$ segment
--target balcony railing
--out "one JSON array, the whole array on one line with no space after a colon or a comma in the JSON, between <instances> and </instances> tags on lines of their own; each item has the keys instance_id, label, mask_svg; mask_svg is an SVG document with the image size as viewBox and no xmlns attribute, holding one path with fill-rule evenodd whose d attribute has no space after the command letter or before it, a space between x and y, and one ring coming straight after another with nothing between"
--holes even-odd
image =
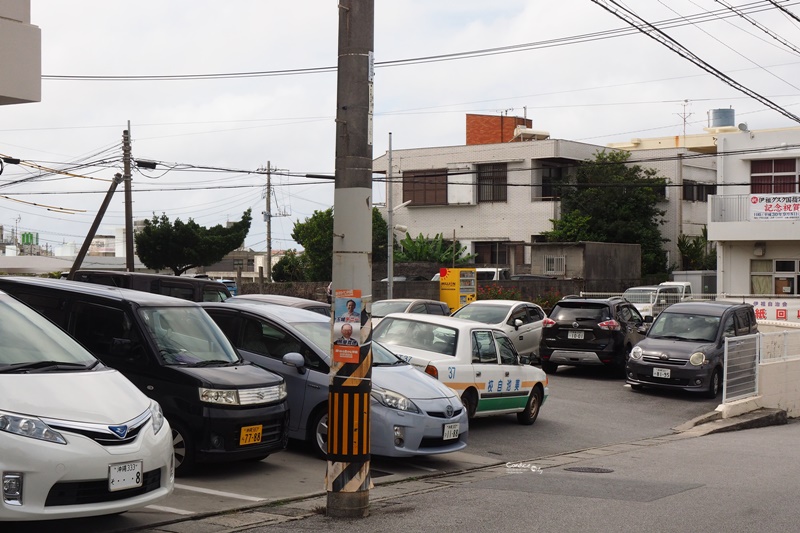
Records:
<instances>
[{"instance_id":1,"label":"balcony railing","mask_svg":"<svg viewBox=\"0 0 800 533\"><path fill-rule=\"evenodd\" d=\"M750 199L750 195L711 195L709 199L710 222L741 222L749 220Z\"/></svg>"}]
</instances>

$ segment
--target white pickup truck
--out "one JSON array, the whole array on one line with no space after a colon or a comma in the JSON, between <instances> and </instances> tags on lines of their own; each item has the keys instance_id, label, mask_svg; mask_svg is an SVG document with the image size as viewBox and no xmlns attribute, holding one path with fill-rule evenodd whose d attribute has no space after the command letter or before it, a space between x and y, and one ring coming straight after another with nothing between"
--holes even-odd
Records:
<instances>
[{"instance_id":1,"label":"white pickup truck","mask_svg":"<svg viewBox=\"0 0 800 533\"><path fill-rule=\"evenodd\" d=\"M664 282L658 285L633 287L628 289L623 293L623 297L632 303L640 312L644 316L648 316L655 317L665 308L674 303L692 298L692 290L690 282Z\"/></svg>"}]
</instances>

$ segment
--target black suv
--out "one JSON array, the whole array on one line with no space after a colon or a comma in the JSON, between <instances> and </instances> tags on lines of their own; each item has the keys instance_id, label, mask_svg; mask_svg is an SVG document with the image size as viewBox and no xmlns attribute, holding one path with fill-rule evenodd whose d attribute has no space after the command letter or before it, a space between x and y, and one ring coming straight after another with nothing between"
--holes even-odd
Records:
<instances>
[{"instance_id":1,"label":"black suv","mask_svg":"<svg viewBox=\"0 0 800 533\"><path fill-rule=\"evenodd\" d=\"M644 337L646 332L644 319L634 305L620 297L601 299L578 298L573 296L559 300L543 323L542 334L539 351L542 369L549 374L555 373L559 365L579 365L608 366L623 373L627 357L635 345Z\"/></svg>"}]
</instances>

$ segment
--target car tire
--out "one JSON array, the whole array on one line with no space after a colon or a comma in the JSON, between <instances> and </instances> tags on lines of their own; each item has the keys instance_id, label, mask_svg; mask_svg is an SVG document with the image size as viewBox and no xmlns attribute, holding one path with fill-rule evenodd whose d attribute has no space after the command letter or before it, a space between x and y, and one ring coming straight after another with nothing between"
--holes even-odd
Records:
<instances>
[{"instance_id":1,"label":"car tire","mask_svg":"<svg viewBox=\"0 0 800 533\"><path fill-rule=\"evenodd\" d=\"M468 418L470 419L474 418L476 412L477 406L477 396L476 392L472 389L468 389L461 395L461 400L467 412Z\"/></svg>"},{"instance_id":2,"label":"car tire","mask_svg":"<svg viewBox=\"0 0 800 533\"><path fill-rule=\"evenodd\" d=\"M536 420L538 416L542 402L543 396L543 392L540 386L536 385L532 390L525 407L524 411L517 413L517 420L522 425L532 425Z\"/></svg>"},{"instance_id":3,"label":"car tire","mask_svg":"<svg viewBox=\"0 0 800 533\"><path fill-rule=\"evenodd\" d=\"M308 427L308 434L307 441L311 447L314 454L323 459L327 459L328 416L328 412L327 403L318 408L310 419L310 423Z\"/></svg>"},{"instance_id":4,"label":"car tire","mask_svg":"<svg viewBox=\"0 0 800 533\"><path fill-rule=\"evenodd\" d=\"M542 370L546 373L549 374L554 374L557 372L558 364L550 362L551 361L542 361L541 366Z\"/></svg>"},{"instance_id":5,"label":"car tire","mask_svg":"<svg viewBox=\"0 0 800 533\"><path fill-rule=\"evenodd\" d=\"M182 476L191 473L195 465L195 454L193 438L186 428L181 423L169 421L172 432L172 436L175 464L175 468L176 476Z\"/></svg>"},{"instance_id":6,"label":"car tire","mask_svg":"<svg viewBox=\"0 0 800 533\"><path fill-rule=\"evenodd\" d=\"M720 391L722 386L722 374L719 368L716 368L712 374L711 379L710 377L708 388L705 394L707 398L716 398Z\"/></svg>"}]
</instances>

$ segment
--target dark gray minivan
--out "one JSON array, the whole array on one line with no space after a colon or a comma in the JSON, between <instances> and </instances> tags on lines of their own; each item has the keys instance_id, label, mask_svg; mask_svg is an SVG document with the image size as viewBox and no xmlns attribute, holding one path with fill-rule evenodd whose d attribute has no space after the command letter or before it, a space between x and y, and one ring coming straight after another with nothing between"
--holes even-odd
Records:
<instances>
[{"instance_id":1,"label":"dark gray minivan","mask_svg":"<svg viewBox=\"0 0 800 533\"><path fill-rule=\"evenodd\" d=\"M700 392L713 399L720 393L723 378L725 339L757 333L758 327L752 304L720 301L688 301L673 304L660 313L652 323L645 338L638 343L631 352L626 365L627 382L633 390L639 390L646 386Z\"/></svg>"},{"instance_id":2,"label":"dark gray minivan","mask_svg":"<svg viewBox=\"0 0 800 533\"><path fill-rule=\"evenodd\" d=\"M285 448L287 444L288 405L285 381L282 377L243 360L211 318L197 303L150 293L73 281L28 277L0 276L0 289L40 312L68 333L108 366L118 370L148 396L159 402L172 428L177 474L187 474L196 463L245 459L260 459Z\"/></svg>"}]
</instances>

